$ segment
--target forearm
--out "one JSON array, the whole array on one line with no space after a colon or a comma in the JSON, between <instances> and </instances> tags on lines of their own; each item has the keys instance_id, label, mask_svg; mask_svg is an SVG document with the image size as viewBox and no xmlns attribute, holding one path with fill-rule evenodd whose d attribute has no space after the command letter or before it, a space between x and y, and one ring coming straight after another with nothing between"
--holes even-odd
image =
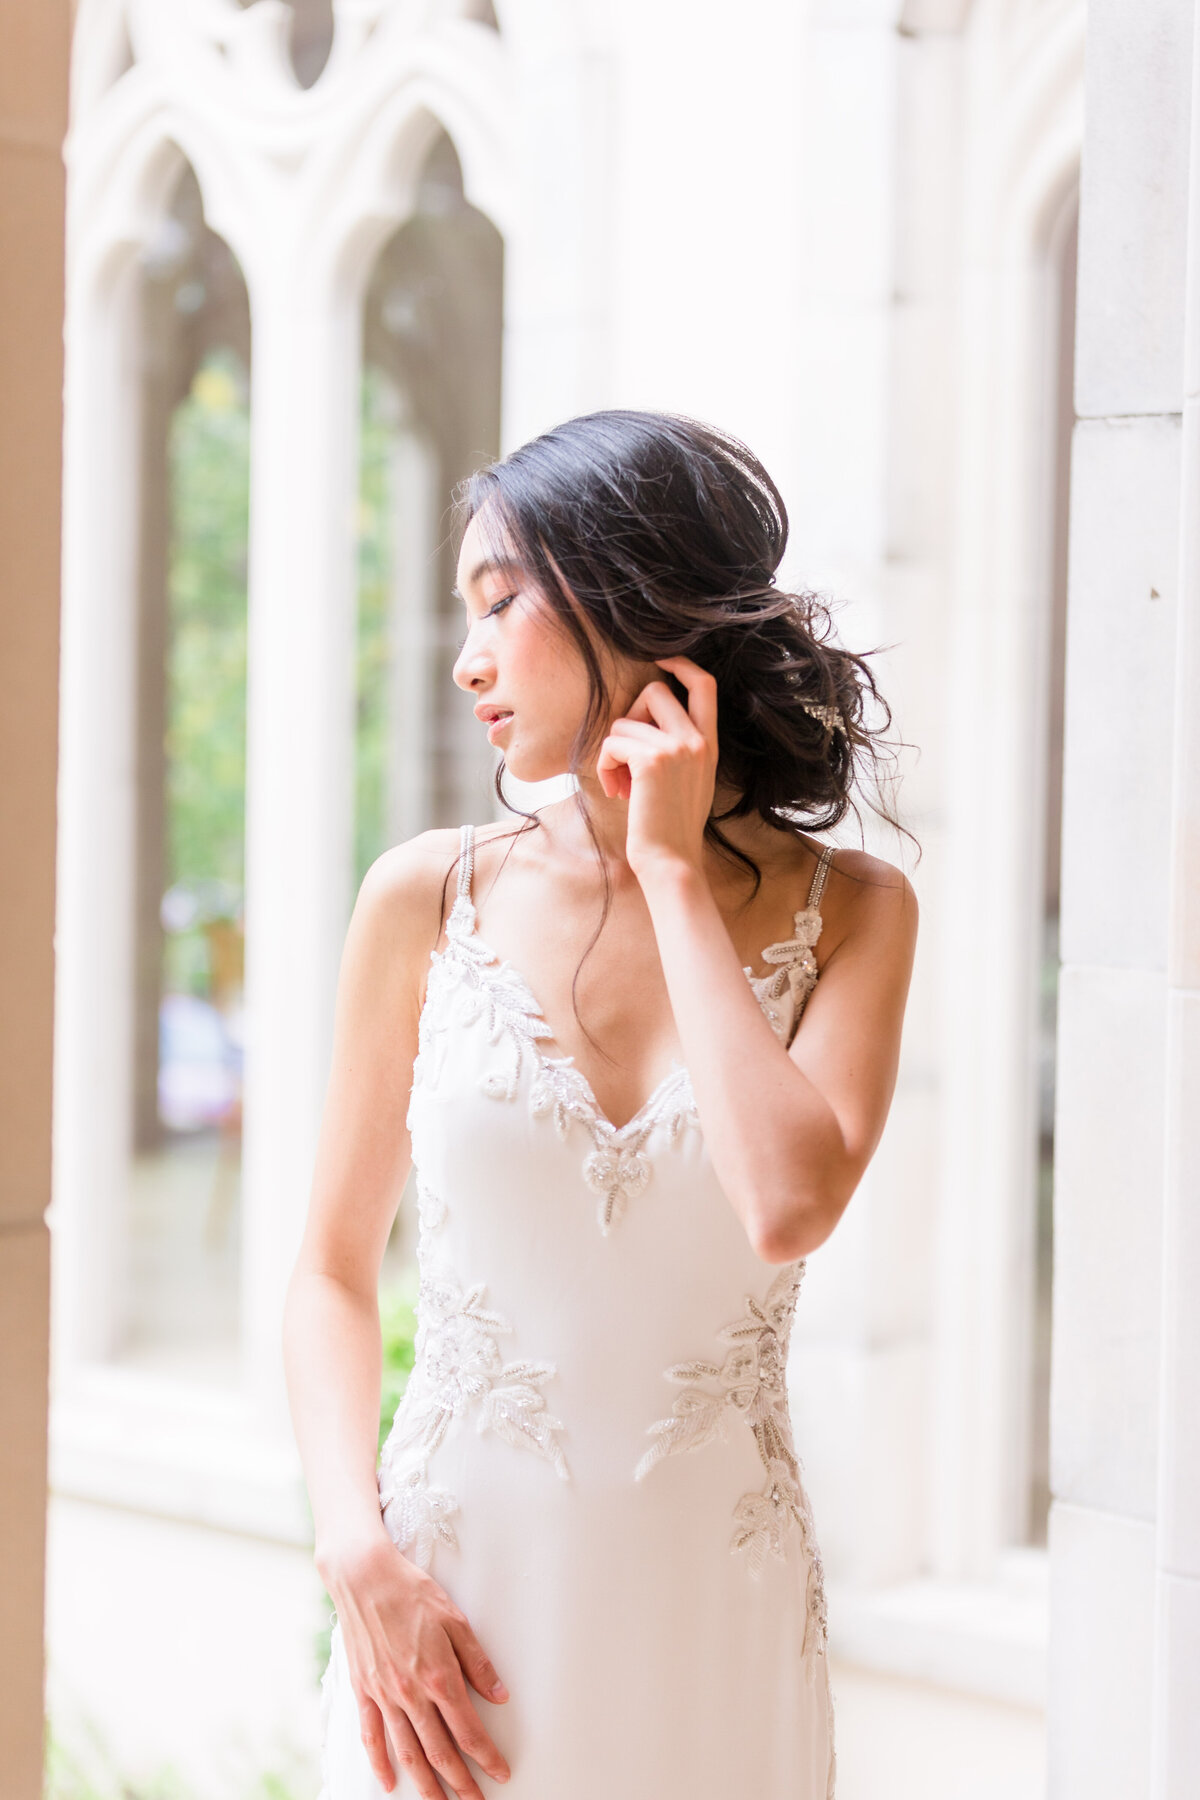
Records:
<instances>
[{"instance_id":1,"label":"forearm","mask_svg":"<svg viewBox=\"0 0 1200 1800\"><path fill-rule=\"evenodd\" d=\"M664 974L715 1173L756 1249L770 1261L791 1260L823 1241L857 1177L838 1120L825 1098L791 1058L766 1019L740 965L719 910L701 873L669 864L642 882L655 928Z\"/></svg>"},{"instance_id":2,"label":"forearm","mask_svg":"<svg viewBox=\"0 0 1200 1800\"><path fill-rule=\"evenodd\" d=\"M284 1354L291 1414L305 1476L315 1528L315 1559L320 1572L351 1548L359 1548L383 1534L376 1475L382 1364L381 1335L377 1302L327 1275L298 1267L289 1287L284 1324Z\"/></svg>"}]
</instances>

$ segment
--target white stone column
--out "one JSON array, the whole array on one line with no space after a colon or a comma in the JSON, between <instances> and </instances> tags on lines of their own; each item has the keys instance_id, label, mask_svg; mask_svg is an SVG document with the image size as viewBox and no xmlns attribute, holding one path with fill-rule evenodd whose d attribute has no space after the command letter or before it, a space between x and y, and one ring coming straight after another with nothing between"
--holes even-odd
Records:
<instances>
[{"instance_id":1,"label":"white stone column","mask_svg":"<svg viewBox=\"0 0 1200 1800\"><path fill-rule=\"evenodd\" d=\"M586 38L586 9L552 0L530 0L506 13L503 26L511 97L513 180L505 209L491 214L505 237L504 326L501 448L504 453L570 416L619 401L611 390L612 224L617 155L616 84L611 48ZM509 789L520 806L528 804L528 783Z\"/></svg>"},{"instance_id":2,"label":"white stone column","mask_svg":"<svg viewBox=\"0 0 1200 1800\"><path fill-rule=\"evenodd\" d=\"M1195 1655L1181 1651L1192 1580L1175 1587L1172 1554L1195 1555L1195 1519L1183 1523L1164 1559L1165 1495L1195 1476L1161 1458L1166 1444L1196 1453L1195 1367L1182 1378L1171 1311L1163 1336L1164 1117L1182 1074L1190 1016L1184 986L1195 981L1194 911L1168 905L1181 803L1195 805L1181 755L1172 803L1172 748L1183 725L1173 699L1179 650L1180 477L1193 0L1148 0L1133 12L1120 0L1090 0L1088 24L1073 475L1063 840L1063 974L1060 1005L1051 1489L1050 1791L1055 1800L1141 1800L1150 1793L1155 1689L1161 1697L1157 1794L1193 1792L1172 1761L1186 1731L1169 1701L1195 1709ZM1188 1221L1195 1230L1194 1189L1185 1208L1168 1204L1169 1254L1183 1256ZM1172 1149L1173 1184L1184 1179L1189 1139L1178 1129ZM1168 1049L1168 966L1176 1028ZM1159 1658L1155 1664L1156 1562L1160 1605ZM1176 1411L1192 1382L1192 1416ZM1167 1691L1188 1669L1192 1688Z\"/></svg>"},{"instance_id":3,"label":"white stone column","mask_svg":"<svg viewBox=\"0 0 1200 1800\"><path fill-rule=\"evenodd\" d=\"M1150 1800L1189 1800L1200 1780L1200 1004L1200 31L1193 26L1190 166L1187 196L1188 240L1181 461L1180 575L1175 665L1175 737L1167 955L1166 1138L1164 1158L1161 1373L1159 1402L1154 1674Z\"/></svg>"},{"instance_id":4,"label":"white stone column","mask_svg":"<svg viewBox=\"0 0 1200 1800\"><path fill-rule=\"evenodd\" d=\"M289 233L249 276L253 340L246 815L246 1023L242 1333L247 1383L266 1420L288 1435L281 1352L283 1302L306 1212L328 1068L338 961L351 901L354 698L354 537L357 495L358 311L351 297L335 299L326 272L298 253Z\"/></svg>"},{"instance_id":5,"label":"white stone column","mask_svg":"<svg viewBox=\"0 0 1200 1800\"><path fill-rule=\"evenodd\" d=\"M72 237L65 325L67 406L64 436L63 636L61 689L53 1206L56 1379L60 1387L79 1366L111 1356L125 1311L125 1210L130 1158L133 969L139 418L140 374L137 365L138 269L128 249L101 257L97 245Z\"/></svg>"}]
</instances>

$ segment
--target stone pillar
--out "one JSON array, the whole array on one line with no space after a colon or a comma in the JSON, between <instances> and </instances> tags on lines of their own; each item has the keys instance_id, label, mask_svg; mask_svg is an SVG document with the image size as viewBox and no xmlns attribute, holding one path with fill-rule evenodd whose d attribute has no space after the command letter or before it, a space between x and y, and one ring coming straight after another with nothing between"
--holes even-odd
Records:
<instances>
[{"instance_id":1,"label":"stone pillar","mask_svg":"<svg viewBox=\"0 0 1200 1800\"><path fill-rule=\"evenodd\" d=\"M57 702L61 517L64 177L61 148L66 128L70 19L66 0L31 8L16 0L4 0L0 9L0 335L0 726L0 867L5 875L0 890L0 1050L0 1373L0 1728L6 1797L37 1800L42 1778L43 1624L50 1245L44 1217L50 1188Z\"/></svg>"},{"instance_id":2,"label":"stone pillar","mask_svg":"<svg viewBox=\"0 0 1200 1800\"><path fill-rule=\"evenodd\" d=\"M1189 176L1194 0L1091 0L1088 12L1068 628L1063 859L1063 968L1060 1015L1051 1463L1050 1792L1055 1800L1182 1800L1196 1780L1195 1688L1200 1650L1200 1550L1196 1498L1200 1428L1193 1315L1197 1264L1196 1091L1200 918L1195 890L1197 600L1195 399L1185 409L1184 328L1189 209L1194 217L1200 185ZM1181 516L1187 554L1180 582Z\"/></svg>"},{"instance_id":3,"label":"stone pillar","mask_svg":"<svg viewBox=\"0 0 1200 1800\"><path fill-rule=\"evenodd\" d=\"M265 1428L290 1445L280 1343L284 1299L304 1220L328 1070L338 959L352 900L353 605L354 443L358 371L357 304L346 298L335 309L321 272L300 258L288 233L252 275L253 343L246 818L246 1019L242 1337L246 1386Z\"/></svg>"},{"instance_id":4,"label":"stone pillar","mask_svg":"<svg viewBox=\"0 0 1200 1800\"><path fill-rule=\"evenodd\" d=\"M1168 900L1163 1228L1163 1298L1159 1401L1154 1683L1150 1793L1153 1800L1185 1800L1200 1779L1200 1431L1200 1059L1200 31L1193 22L1190 165L1187 194L1188 236L1182 416L1180 573L1175 663L1175 750L1170 828L1172 869Z\"/></svg>"}]
</instances>

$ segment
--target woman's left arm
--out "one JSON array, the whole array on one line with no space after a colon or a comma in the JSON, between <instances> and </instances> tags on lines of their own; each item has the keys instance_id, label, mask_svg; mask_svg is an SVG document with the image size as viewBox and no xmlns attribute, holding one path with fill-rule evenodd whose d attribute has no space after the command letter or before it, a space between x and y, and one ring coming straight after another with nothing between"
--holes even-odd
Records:
<instances>
[{"instance_id":1,"label":"woman's left arm","mask_svg":"<svg viewBox=\"0 0 1200 1800\"><path fill-rule=\"evenodd\" d=\"M860 852L840 850L831 869L825 912L838 920L832 946L824 933L818 948L821 970L790 1048L784 1049L749 984L706 880L696 868L660 862L643 881L674 1014L714 1169L757 1254L769 1262L788 1262L807 1254L829 1237L857 1186L882 1134L896 1082L902 1023L915 946L917 907L912 888L900 871Z\"/></svg>"},{"instance_id":2,"label":"woman's left arm","mask_svg":"<svg viewBox=\"0 0 1200 1800\"><path fill-rule=\"evenodd\" d=\"M604 740L597 767L605 791L630 799L626 852L651 912L670 1000L714 1169L758 1256L780 1264L804 1256L829 1237L862 1176L883 1131L896 1082L903 1017L914 956L918 908L911 885L900 871L859 851L840 850L831 869L818 959L821 971L789 1050L780 1043L750 987L704 874L703 829L712 806L717 758L715 680L686 656L659 659L689 690L686 710L662 681L650 682Z\"/></svg>"}]
</instances>

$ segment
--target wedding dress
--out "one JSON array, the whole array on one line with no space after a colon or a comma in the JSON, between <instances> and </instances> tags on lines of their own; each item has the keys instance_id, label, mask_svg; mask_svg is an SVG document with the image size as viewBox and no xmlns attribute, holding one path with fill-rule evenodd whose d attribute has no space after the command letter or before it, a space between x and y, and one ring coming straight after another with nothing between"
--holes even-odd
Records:
<instances>
[{"instance_id":1,"label":"wedding dress","mask_svg":"<svg viewBox=\"0 0 1200 1800\"><path fill-rule=\"evenodd\" d=\"M415 1365L379 1463L382 1517L397 1548L432 1573L464 1612L511 1694L498 1706L467 1690L512 1773L502 1784L468 1763L483 1793L518 1800L830 1800L836 1775L822 1564L789 1419L784 1362L804 1264L768 1265L753 1250L709 1162L687 1069L678 1062L622 1128L607 1119L574 1059L542 1049L554 1035L524 977L480 940L472 897L473 827L466 825L445 951L432 953L408 1114L418 1203L420 1281ZM791 939L763 950L768 975L744 971L781 1043L789 1044L817 975L818 911L833 850L825 849ZM365 1753L339 1624L323 1683L323 1800L376 1800L382 1793ZM417 1787L401 1772L394 1794L412 1800Z\"/></svg>"}]
</instances>

